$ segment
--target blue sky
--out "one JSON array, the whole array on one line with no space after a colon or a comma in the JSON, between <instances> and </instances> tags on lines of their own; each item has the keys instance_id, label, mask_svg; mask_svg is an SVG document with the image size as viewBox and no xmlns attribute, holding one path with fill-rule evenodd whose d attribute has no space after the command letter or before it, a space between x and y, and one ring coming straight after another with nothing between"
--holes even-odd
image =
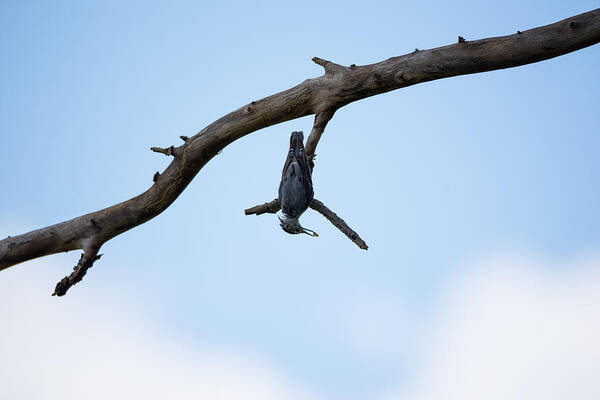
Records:
<instances>
[{"instance_id":1,"label":"blue sky","mask_svg":"<svg viewBox=\"0 0 600 400\"><path fill-rule=\"evenodd\" d=\"M279 229L276 216L245 217L242 210L275 197L291 130L311 130L312 116L258 131L233 143L210 162L168 211L103 245L104 257L64 299L49 297L56 282L71 270L79 256L73 253L53 256L0 272L0 286L9 300L2 310L13 336L48 329L46 314L66 322L54 339L69 342L77 335L64 314L85 315L91 326L113 326L122 346L135 341L132 332L148 332L154 347L177 343L183 349L163 352L175 368L187 371L177 351L192 355L210 370L202 351L258 361L276 372L264 381L287 382L317 398L377 398L413 388L427 357L422 350L446 316L460 315L460 307L448 312L446 302L468 276L483 276L499 258L513 274L495 292L501 304L519 277L555 277L558 284L581 274L580 258L594 265L600 241L598 134L599 50L597 45L556 59L512 69L429 82L348 105L336 113L320 143L314 176L315 196L341 215L371 245L367 253L358 249L321 217L309 211L302 219L305 226L319 232L319 238L289 236ZM426 4L327 2L278 3L108 2L3 2L0 6L0 128L4 140L0 152L0 235L15 235L99 209L139 194L151 185L154 172L163 170L170 160L148 148L177 144L179 134L191 136L212 121L246 103L286 89L323 71L309 60L315 55L343 64L368 64L418 49L455 43L458 34L469 40L506 34L554 22L599 6L593 1L430 2ZM57 370L76 363L76 353L91 351L88 358L118 369L122 359L80 348L68 350ZM34 352L23 361L44 367L49 360ZM154 392L150 371L138 372L150 394ZM29 308L21 304L17 288L31 296ZM477 295L489 280L467 285ZM142 346L130 359L157 350ZM595 268L584 269L596 283ZM598 329L595 318L584 329ZM121 319L110 321L113 308ZM522 327L528 318L511 321ZM32 372L29 383L42 379Z\"/></svg>"}]
</instances>

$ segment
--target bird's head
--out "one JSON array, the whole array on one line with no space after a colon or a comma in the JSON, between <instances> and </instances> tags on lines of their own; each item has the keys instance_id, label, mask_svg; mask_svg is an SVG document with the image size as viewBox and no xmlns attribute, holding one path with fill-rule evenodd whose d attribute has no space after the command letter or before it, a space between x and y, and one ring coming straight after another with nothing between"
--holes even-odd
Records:
<instances>
[{"instance_id":1,"label":"bird's head","mask_svg":"<svg viewBox=\"0 0 600 400\"><path fill-rule=\"evenodd\" d=\"M305 233L312 236L317 237L318 235L317 233L309 229L303 228L300 224L298 218L284 218L278 217L279 219L281 228L286 232L290 234L298 234Z\"/></svg>"}]
</instances>

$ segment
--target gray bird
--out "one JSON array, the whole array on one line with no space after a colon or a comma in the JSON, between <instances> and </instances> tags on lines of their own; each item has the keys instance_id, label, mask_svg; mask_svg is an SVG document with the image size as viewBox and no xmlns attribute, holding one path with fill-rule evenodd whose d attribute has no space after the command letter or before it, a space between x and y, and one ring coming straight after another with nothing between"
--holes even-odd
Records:
<instances>
[{"instance_id":1,"label":"gray bird","mask_svg":"<svg viewBox=\"0 0 600 400\"><path fill-rule=\"evenodd\" d=\"M281 228L288 233L293 234L305 233L314 236L319 236L316 232L302 227L299 222L299 217L309 206L314 196L311 175L311 170L308 163L304 148L302 131L295 131L291 133L290 143L290 147L287 158L284 165L281 182L279 188L279 201L284 217L279 219Z\"/></svg>"}]
</instances>

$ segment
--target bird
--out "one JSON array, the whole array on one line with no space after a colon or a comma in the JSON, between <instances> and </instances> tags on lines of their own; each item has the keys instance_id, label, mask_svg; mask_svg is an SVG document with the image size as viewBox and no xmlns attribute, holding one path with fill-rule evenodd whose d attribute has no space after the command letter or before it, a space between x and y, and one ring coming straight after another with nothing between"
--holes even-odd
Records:
<instances>
[{"instance_id":1,"label":"bird","mask_svg":"<svg viewBox=\"0 0 600 400\"><path fill-rule=\"evenodd\" d=\"M289 151L284 165L278 193L278 198L284 218L279 217L281 229L290 234L298 234L305 233L315 237L319 234L309 229L303 228L299 222L299 218L309 206L314 196L311 174L312 172L308 162L304 147L303 140L303 131L295 131L291 133Z\"/></svg>"}]
</instances>

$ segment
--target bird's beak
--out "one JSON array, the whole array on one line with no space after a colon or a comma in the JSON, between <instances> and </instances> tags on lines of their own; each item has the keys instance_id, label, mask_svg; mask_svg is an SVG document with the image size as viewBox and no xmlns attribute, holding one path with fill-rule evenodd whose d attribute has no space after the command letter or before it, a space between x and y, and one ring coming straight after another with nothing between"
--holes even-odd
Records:
<instances>
[{"instance_id":1,"label":"bird's beak","mask_svg":"<svg viewBox=\"0 0 600 400\"><path fill-rule=\"evenodd\" d=\"M308 234L314 237L318 237L319 236L316 232L306 228L302 228L304 233Z\"/></svg>"}]
</instances>

